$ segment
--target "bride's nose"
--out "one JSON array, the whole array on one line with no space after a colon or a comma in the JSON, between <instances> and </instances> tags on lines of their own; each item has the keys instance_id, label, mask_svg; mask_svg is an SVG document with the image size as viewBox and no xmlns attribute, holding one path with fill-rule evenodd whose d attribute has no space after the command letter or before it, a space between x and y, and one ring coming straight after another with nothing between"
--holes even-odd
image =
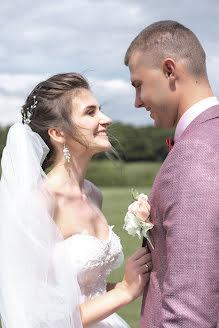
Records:
<instances>
[{"instance_id":1,"label":"bride's nose","mask_svg":"<svg viewBox=\"0 0 219 328\"><path fill-rule=\"evenodd\" d=\"M108 117L108 116L103 113L101 113L100 122L100 124L108 126L112 124L112 119Z\"/></svg>"}]
</instances>

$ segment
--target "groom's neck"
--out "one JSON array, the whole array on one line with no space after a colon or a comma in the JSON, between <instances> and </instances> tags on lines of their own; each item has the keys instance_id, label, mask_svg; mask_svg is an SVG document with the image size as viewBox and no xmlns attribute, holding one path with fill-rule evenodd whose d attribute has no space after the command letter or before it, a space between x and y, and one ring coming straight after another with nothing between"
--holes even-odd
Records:
<instances>
[{"instance_id":1,"label":"groom's neck","mask_svg":"<svg viewBox=\"0 0 219 328\"><path fill-rule=\"evenodd\" d=\"M174 125L175 129L180 119L185 112L192 106L200 101L209 97L213 97L214 95L212 91L208 81L204 80L200 81L194 80L188 80L190 81L185 81L184 85L182 85L179 95L179 102L178 115Z\"/></svg>"}]
</instances>

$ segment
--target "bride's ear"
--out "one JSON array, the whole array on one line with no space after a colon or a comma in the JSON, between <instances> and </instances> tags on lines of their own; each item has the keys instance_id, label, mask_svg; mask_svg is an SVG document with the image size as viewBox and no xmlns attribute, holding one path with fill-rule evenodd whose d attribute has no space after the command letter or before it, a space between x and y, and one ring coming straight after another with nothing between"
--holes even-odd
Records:
<instances>
[{"instance_id":1,"label":"bride's ear","mask_svg":"<svg viewBox=\"0 0 219 328\"><path fill-rule=\"evenodd\" d=\"M48 133L51 139L51 141L56 143L63 144L65 141L65 137L64 133L60 130L60 128L55 127L53 128L48 129Z\"/></svg>"}]
</instances>

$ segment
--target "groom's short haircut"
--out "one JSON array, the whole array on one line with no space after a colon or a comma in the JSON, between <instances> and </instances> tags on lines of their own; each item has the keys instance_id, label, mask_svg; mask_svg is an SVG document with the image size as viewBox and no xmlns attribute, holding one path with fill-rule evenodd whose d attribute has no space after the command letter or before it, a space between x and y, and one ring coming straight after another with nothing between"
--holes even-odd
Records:
<instances>
[{"instance_id":1,"label":"groom's short haircut","mask_svg":"<svg viewBox=\"0 0 219 328\"><path fill-rule=\"evenodd\" d=\"M207 77L206 66L206 55L197 37L192 31L176 21L166 20L153 23L140 32L130 45L126 53L124 61L125 65L128 66L130 58L135 50L142 51L149 58L151 58L153 66L157 67L166 58L170 58L183 61L185 67L190 74L197 77Z\"/></svg>"}]
</instances>

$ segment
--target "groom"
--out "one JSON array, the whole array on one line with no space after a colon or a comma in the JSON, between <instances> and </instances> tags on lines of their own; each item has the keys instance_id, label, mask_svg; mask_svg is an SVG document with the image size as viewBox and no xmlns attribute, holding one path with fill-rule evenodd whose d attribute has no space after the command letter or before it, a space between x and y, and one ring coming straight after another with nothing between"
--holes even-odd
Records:
<instances>
[{"instance_id":1,"label":"groom","mask_svg":"<svg viewBox=\"0 0 219 328\"><path fill-rule=\"evenodd\" d=\"M174 145L162 166L155 180L150 196L151 212L151 220L154 224L151 234L155 248L152 252L153 267L149 285L144 292L140 328L214 328L219 327L219 104L217 98L213 96L208 80L206 69L206 58L204 50L194 33L182 25L174 21L161 21L153 24L144 29L132 42L125 55L125 64L129 67L132 85L136 90L135 107L145 107L154 121L157 128L166 128L175 127Z\"/></svg>"}]
</instances>

